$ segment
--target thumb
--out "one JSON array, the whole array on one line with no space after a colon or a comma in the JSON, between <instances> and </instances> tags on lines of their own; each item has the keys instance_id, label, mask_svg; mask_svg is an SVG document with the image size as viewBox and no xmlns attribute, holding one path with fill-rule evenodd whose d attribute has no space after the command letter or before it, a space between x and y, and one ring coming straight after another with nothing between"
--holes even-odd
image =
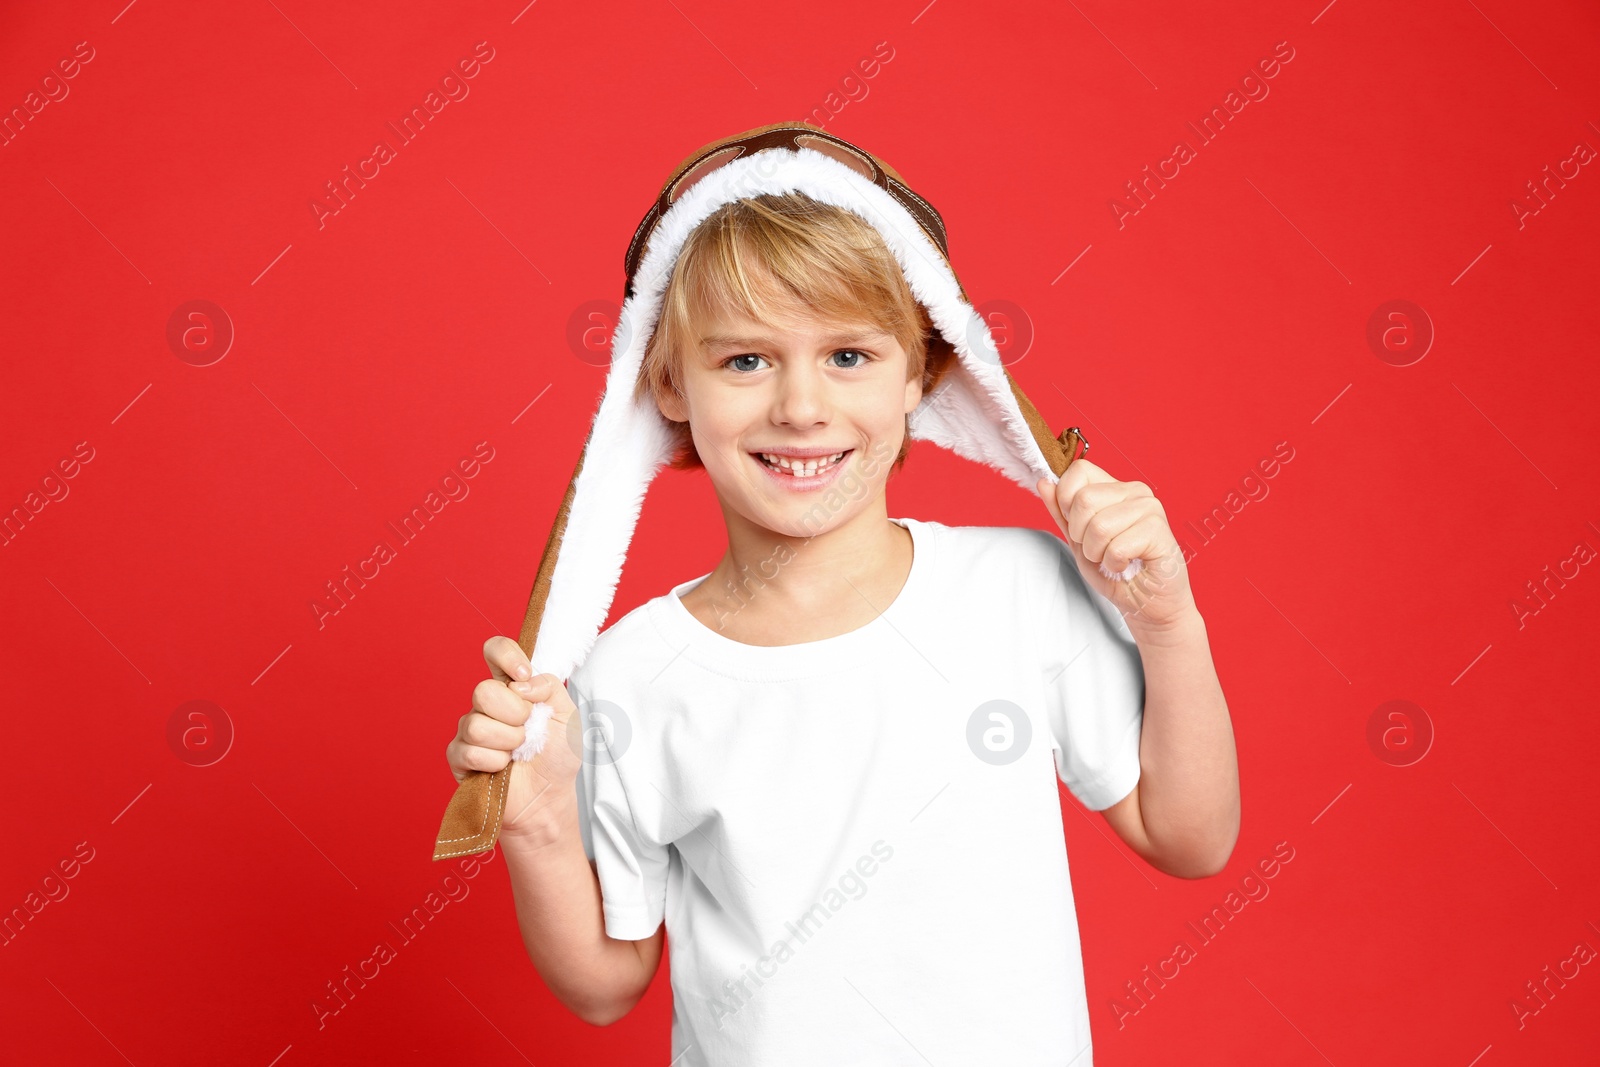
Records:
<instances>
[{"instance_id":1,"label":"thumb","mask_svg":"<svg viewBox=\"0 0 1600 1067\"><path fill-rule=\"evenodd\" d=\"M1049 478L1040 478L1036 484L1036 488L1044 503L1047 510L1065 536L1065 527L1056 494L1056 483L1052 483Z\"/></svg>"}]
</instances>

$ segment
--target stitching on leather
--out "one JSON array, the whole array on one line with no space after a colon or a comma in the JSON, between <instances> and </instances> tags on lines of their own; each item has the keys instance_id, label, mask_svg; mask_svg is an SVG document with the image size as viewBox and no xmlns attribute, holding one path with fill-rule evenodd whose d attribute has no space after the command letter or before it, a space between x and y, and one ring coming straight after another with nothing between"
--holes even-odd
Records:
<instances>
[{"instance_id":1,"label":"stitching on leather","mask_svg":"<svg viewBox=\"0 0 1600 1067\"><path fill-rule=\"evenodd\" d=\"M486 794L486 806L484 812L484 817L477 828L467 835L454 838L440 838L438 843L449 843L476 838L482 834L484 826L487 826L487 814L493 807L493 800L494 790L492 787ZM491 786L495 784L491 777Z\"/></svg>"},{"instance_id":2,"label":"stitching on leather","mask_svg":"<svg viewBox=\"0 0 1600 1067\"><path fill-rule=\"evenodd\" d=\"M687 188L681 194L677 191L684 180L715 157L735 150L738 153L723 160L713 167L701 173L695 184L709 175L747 156L749 145L743 142L734 142L711 151L687 167L666 186L659 199L664 199L669 205L688 192Z\"/></svg>"},{"instance_id":3,"label":"stitching on leather","mask_svg":"<svg viewBox=\"0 0 1600 1067\"><path fill-rule=\"evenodd\" d=\"M910 211L910 205L898 194L903 193L923 208L933 222L932 229L920 218L919 225L946 256L943 220L936 209L902 182L893 177L875 156L829 132L805 125L795 126L780 125L752 137L726 143L710 150L697 160L692 160L670 179L635 232L625 259L626 280L625 293L632 294L633 282L640 264L635 257L641 241L647 232L651 232L665 214L662 205L667 194L690 170L715 154L736 146L740 148L740 154L721 166L752 156L751 145L781 134L788 134L789 148L796 151L809 147L798 142L799 136L811 136L831 143L871 162L880 177L874 184L882 188Z\"/></svg>"},{"instance_id":4,"label":"stitching on leather","mask_svg":"<svg viewBox=\"0 0 1600 1067\"><path fill-rule=\"evenodd\" d=\"M923 200L913 191L899 183L895 183L889 190L893 197L909 210L910 206L898 194L902 192L909 196L919 204L930 212L931 218L937 222L937 235L929 230L928 226L919 219L919 224L930 237L934 237L936 245L942 253L948 254L945 249L947 239L944 235L942 220L927 202Z\"/></svg>"},{"instance_id":5,"label":"stitching on leather","mask_svg":"<svg viewBox=\"0 0 1600 1067\"><path fill-rule=\"evenodd\" d=\"M625 260L625 269L632 267L629 273L630 280L637 269L637 264L635 260L635 250L644 234L653 227L652 222L658 215L660 205L658 200L650 209L639 225L631 242Z\"/></svg>"},{"instance_id":6,"label":"stitching on leather","mask_svg":"<svg viewBox=\"0 0 1600 1067\"><path fill-rule=\"evenodd\" d=\"M823 142L838 150L846 153L858 161L868 165L876 177L867 179L878 185L879 177L886 177L882 167L867 153L835 137L806 133L797 133L791 138L795 148L812 147L801 143L801 137L809 137Z\"/></svg>"},{"instance_id":7,"label":"stitching on leather","mask_svg":"<svg viewBox=\"0 0 1600 1067\"><path fill-rule=\"evenodd\" d=\"M948 254L945 249L944 245L922 220L916 218L915 212L911 212L919 227L934 245L935 249L948 264ZM910 212L910 207L891 190L891 195Z\"/></svg>"},{"instance_id":8,"label":"stitching on leather","mask_svg":"<svg viewBox=\"0 0 1600 1067\"><path fill-rule=\"evenodd\" d=\"M927 209L934 218L939 219L940 217L935 209L907 186L902 183L890 179L893 186L900 191L905 193L913 198L922 206Z\"/></svg>"},{"instance_id":9,"label":"stitching on leather","mask_svg":"<svg viewBox=\"0 0 1600 1067\"><path fill-rule=\"evenodd\" d=\"M479 847L470 847L442 853L436 853L435 858L440 859L466 854L485 851L492 846L499 830L503 808L498 805L496 794L504 792L510 777L509 772L495 789L490 790L489 810L496 810L494 826L488 835L488 843ZM466 837L436 840L436 846L464 840L482 840L481 831Z\"/></svg>"}]
</instances>

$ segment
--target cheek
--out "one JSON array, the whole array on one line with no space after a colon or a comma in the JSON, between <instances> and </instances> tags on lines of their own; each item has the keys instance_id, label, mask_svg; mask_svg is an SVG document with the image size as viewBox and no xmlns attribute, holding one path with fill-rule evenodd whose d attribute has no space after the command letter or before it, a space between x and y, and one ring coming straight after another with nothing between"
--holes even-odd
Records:
<instances>
[{"instance_id":1,"label":"cheek","mask_svg":"<svg viewBox=\"0 0 1600 1067\"><path fill-rule=\"evenodd\" d=\"M884 388L875 391L869 409L862 412L862 424L871 426L876 432L886 435L903 430L907 413L905 409L908 395L904 385L899 383L885 383Z\"/></svg>"},{"instance_id":2,"label":"cheek","mask_svg":"<svg viewBox=\"0 0 1600 1067\"><path fill-rule=\"evenodd\" d=\"M691 423L691 433L703 458L708 454L715 456L737 452L739 445L739 440L749 424L742 413L726 400L700 404L694 408Z\"/></svg>"}]
</instances>

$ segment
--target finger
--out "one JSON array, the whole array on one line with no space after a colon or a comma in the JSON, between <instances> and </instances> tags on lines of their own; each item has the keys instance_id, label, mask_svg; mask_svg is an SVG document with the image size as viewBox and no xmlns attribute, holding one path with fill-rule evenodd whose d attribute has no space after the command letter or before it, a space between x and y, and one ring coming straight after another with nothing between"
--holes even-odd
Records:
<instances>
[{"instance_id":1,"label":"finger","mask_svg":"<svg viewBox=\"0 0 1600 1067\"><path fill-rule=\"evenodd\" d=\"M474 687L472 705L473 710L506 724L519 727L526 723L531 713L532 707L530 701L511 691L504 682L497 679L484 679Z\"/></svg>"},{"instance_id":2,"label":"finger","mask_svg":"<svg viewBox=\"0 0 1600 1067\"><path fill-rule=\"evenodd\" d=\"M519 643L504 635L496 635L486 641L483 652L486 663L490 669L492 676L502 681L531 679L533 673L527 655L523 652Z\"/></svg>"},{"instance_id":3,"label":"finger","mask_svg":"<svg viewBox=\"0 0 1600 1067\"><path fill-rule=\"evenodd\" d=\"M1064 527L1061 510L1056 497L1056 485L1050 478L1041 478L1036 484L1036 490L1039 494L1053 520L1057 523L1058 527Z\"/></svg>"},{"instance_id":4,"label":"finger","mask_svg":"<svg viewBox=\"0 0 1600 1067\"><path fill-rule=\"evenodd\" d=\"M544 673L535 676L527 681L514 681L509 684L509 688L518 695L533 703L543 703L558 707L570 706L571 702L566 690L560 679L552 673Z\"/></svg>"},{"instance_id":5,"label":"finger","mask_svg":"<svg viewBox=\"0 0 1600 1067\"><path fill-rule=\"evenodd\" d=\"M563 682L558 676L550 673L537 675L527 683L526 698L536 704L543 704L551 707L551 721L563 726L575 715L577 708ZM514 688L525 683L513 683Z\"/></svg>"},{"instance_id":6,"label":"finger","mask_svg":"<svg viewBox=\"0 0 1600 1067\"><path fill-rule=\"evenodd\" d=\"M1057 501L1062 502L1070 502L1080 489L1089 484L1115 480L1101 468L1087 460L1081 458L1072 462L1061 476L1057 486Z\"/></svg>"},{"instance_id":7,"label":"finger","mask_svg":"<svg viewBox=\"0 0 1600 1067\"><path fill-rule=\"evenodd\" d=\"M1113 537L1105 547L1101 561L1105 567L1115 573L1122 573L1136 558L1148 561L1159 555L1162 547L1158 540L1160 525L1153 521L1153 516L1145 515Z\"/></svg>"},{"instance_id":8,"label":"finger","mask_svg":"<svg viewBox=\"0 0 1600 1067\"><path fill-rule=\"evenodd\" d=\"M1104 558L1109 545L1149 514L1148 499L1140 497L1116 501L1076 520L1080 527L1080 541L1085 558L1094 563L1104 562L1115 571L1123 569Z\"/></svg>"},{"instance_id":9,"label":"finger","mask_svg":"<svg viewBox=\"0 0 1600 1067\"><path fill-rule=\"evenodd\" d=\"M467 745L509 752L521 745L526 739L526 731L523 726L515 725L493 718L483 713L474 711L462 716L457 739Z\"/></svg>"},{"instance_id":10,"label":"finger","mask_svg":"<svg viewBox=\"0 0 1600 1067\"><path fill-rule=\"evenodd\" d=\"M507 751L468 745L458 740L452 740L447 747L447 761L454 770L478 771L493 773L503 769L511 760L511 753Z\"/></svg>"},{"instance_id":11,"label":"finger","mask_svg":"<svg viewBox=\"0 0 1600 1067\"><path fill-rule=\"evenodd\" d=\"M1057 505L1063 517L1063 526L1070 524L1075 506L1079 506L1082 501L1096 498L1085 495L1086 488L1106 483L1115 483L1115 479L1102 469L1083 458L1073 462L1062 476L1056 487L1055 497Z\"/></svg>"},{"instance_id":12,"label":"finger","mask_svg":"<svg viewBox=\"0 0 1600 1067\"><path fill-rule=\"evenodd\" d=\"M1138 499L1154 500L1152 496L1141 497L1130 489L1131 484L1113 480L1089 482L1078 491L1064 510L1065 523L1074 541L1084 542L1087 524L1093 516L1106 509L1127 500Z\"/></svg>"}]
</instances>

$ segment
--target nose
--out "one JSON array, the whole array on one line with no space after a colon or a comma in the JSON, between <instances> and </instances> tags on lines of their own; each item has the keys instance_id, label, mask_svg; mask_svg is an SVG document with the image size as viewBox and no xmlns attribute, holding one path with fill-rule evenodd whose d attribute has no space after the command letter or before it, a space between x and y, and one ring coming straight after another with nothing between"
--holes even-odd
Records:
<instances>
[{"instance_id":1,"label":"nose","mask_svg":"<svg viewBox=\"0 0 1600 1067\"><path fill-rule=\"evenodd\" d=\"M809 360L790 360L785 363L779 376L773 414L775 422L801 428L824 425L829 421L831 406L828 381L822 369Z\"/></svg>"}]
</instances>

